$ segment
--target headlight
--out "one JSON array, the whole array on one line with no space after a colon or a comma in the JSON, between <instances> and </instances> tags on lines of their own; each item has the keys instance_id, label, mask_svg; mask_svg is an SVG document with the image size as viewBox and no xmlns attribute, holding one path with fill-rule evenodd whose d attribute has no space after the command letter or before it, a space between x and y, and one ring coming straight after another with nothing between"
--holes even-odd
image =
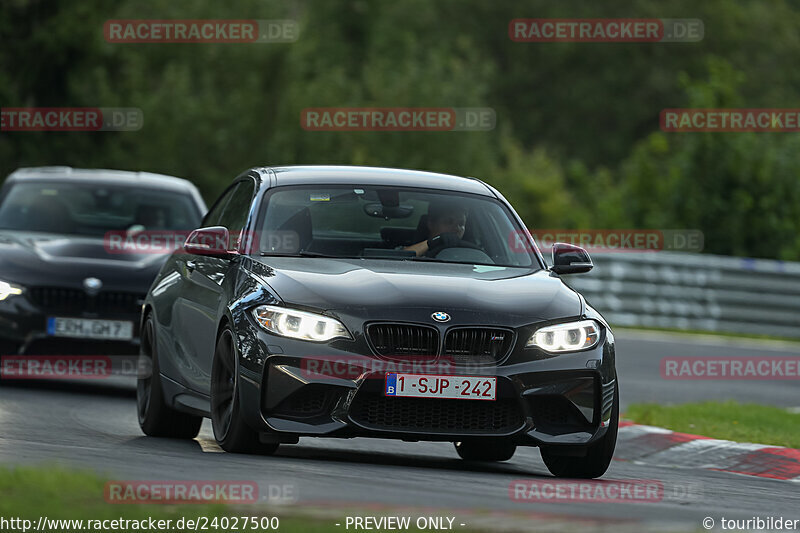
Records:
<instances>
[{"instance_id":1,"label":"headlight","mask_svg":"<svg viewBox=\"0 0 800 533\"><path fill-rule=\"evenodd\" d=\"M537 347L549 353L559 353L583 350L593 347L599 342L600 334L599 324L591 320L574 322L544 327L536 331L527 342L526 347Z\"/></svg>"},{"instance_id":2,"label":"headlight","mask_svg":"<svg viewBox=\"0 0 800 533\"><path fill-rule=\"evenodd\" d=\"M256 319L263 328L277 335L309 341L322 342L337 338L352 338L343 324L337 320L322 315L295 310L277 306L260 306L252 311Z\"/></svg>"},{"instance_id":3,"label":"headlight","mask_svg":"<svg viewBox=\"0 0 800 533\"><path fill-rule=\"evenodd\" d=\"M16 286L0 280L0 301L5 300L9 296L14 295L18 295L22 293L23 289L22 287Z\"/></svg>"}]
</instances>

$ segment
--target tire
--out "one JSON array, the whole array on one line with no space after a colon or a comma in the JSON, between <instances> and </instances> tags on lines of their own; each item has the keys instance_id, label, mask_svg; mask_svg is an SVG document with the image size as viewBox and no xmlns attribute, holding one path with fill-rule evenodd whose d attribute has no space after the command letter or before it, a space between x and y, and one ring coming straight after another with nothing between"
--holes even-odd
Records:
<instances>
[{"instance_id":1,"label":"tire","mask_svg":"<svg viewBox=\"0 0 800 533\"><path fill-rule=\"evenodd\" d=\"M211 392L211 414L212 426L216 442L225 451L235 453L253 453L269 455L275 452L280 444L276 443L264 443L260 442L258 433L247 425L241 414L238 369L238 358L232 330L227 325L218 338L212 365Z\"/></svg>"},{"instance_id":2,"label":"tire","mask_svg":"<svg viewBox=\"0 0 800 533\"><path fill-rule=\"evenodd\" d=\"M11 341L0 338L0 356L3 358L9 357L17 355L18 349L18 344ZM0 386L3 386L5 383L14 379L13 377L6 377L2 376L2 369L0 369Z\"/></svg>"},{"instance_id":3,"label":"tire","mask_svg":"<svg viewBox=\"0 0 800 533\"><path fill-rule=\"evenodd\" d=\"M508 441L500 439L476 439L453 443L459 456L463 459L469 461L496 462L509 460L514 454L516 450L516 445Z\"/></svg>"},{"instance_id":4,"label":"tire","mask_svg":"<svg viewBox=\"0 0 800 533\"><path fill-rule=\"evenodd\" d=\"M614 400L610 424L606 433L602 438L590 446L585 457L577 457L557 455L557 448L541 447L540 452L543 460L551 474L558 477L592 479L601 477L607 470L613 457L617 438L619 419L619 393L618 384L615 383Z\"/></svg>"},{"instance_id":5,"label":"tire","mask_svg":"<svg viewBox=\"0 0 800 533\"><path fill-rule=\"evenodd\" d=\"M202 417L177 411L166 404L161 385L159 368L155 337L155 324L151 314L146 318L142 331L138 367L140 374L137 378L137 414L140 427L147 436L186 439L193 439L199 432L202 422Z\"/></svg>"},{"instance_id":6,"label":"tire","mask_svg":"<svg viewBox=\"0 0 800 533\"><path fill-rule=\"evenodd\" d=\"M3 338L0 338L0 356L13 356L18 354L19 343L11 340L7 340Z\"/></svg>"}]
</instances>

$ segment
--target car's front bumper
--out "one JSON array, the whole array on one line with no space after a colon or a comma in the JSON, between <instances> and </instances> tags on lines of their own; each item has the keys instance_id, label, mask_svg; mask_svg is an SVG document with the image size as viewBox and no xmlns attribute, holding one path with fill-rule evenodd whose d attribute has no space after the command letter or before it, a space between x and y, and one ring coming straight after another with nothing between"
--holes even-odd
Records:
<instances>
[{"instance_id":1,"label":"car's front bumper","mask_svg":"<svg viewBox=\"0 0 800 533\"><path fill-rule=\"evenodd\" d=\"M139 308L133 308L128 312L93 313L89 311L67 310L56 308L52 309L34 304L23 294L0 301L0 355L138 355L139 337ZM113 340L55 336L48 333L47 326L48 317L60 317L112 320L117 321L129 321L133 323L133 337L129 340Z\"/></svg>"},{"instance_id":2,"label":"car's front bumper","mask_svg":"<svg viewBox=\"0 0 800 533\"><path fill-rule=\"evenodd\" d=\"M608 330L599 345L586 351L489 367L451 368L447 374L497 376L497 398L494 402L429 398L400 398L383 396L385 371L404 370L375 356L336 350L326 345L315 345L313 354L309 353L309 343L281 339L277 346L275 337L261 332L254 334L240 360L240 376L242 407L249 423L264 434L265 439L298 436L354 437L363 436L416 440L458 441L464 438L497 437L509 438L519 445L559 445L583 447L604 435L610 421L615 387L614 342ZM308 361L320 359L339 362L332 373L322 373Z\"/></svg>"}]
</instances>

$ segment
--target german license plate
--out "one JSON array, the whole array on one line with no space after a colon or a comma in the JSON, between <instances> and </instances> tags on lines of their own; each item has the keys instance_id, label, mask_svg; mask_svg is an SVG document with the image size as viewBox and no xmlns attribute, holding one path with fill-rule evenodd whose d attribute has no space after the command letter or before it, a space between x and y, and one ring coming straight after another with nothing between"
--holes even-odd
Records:
<instances>
[{"instance_id":1,"label":"german license plate","mask_svg":"<svg viewBox=\"0 0 800 533\"><path fill-rule=\"evenodd\" d=\"M386 373L385 396L436 398L484 400L496 400L496 377L470 376L435 375L394 373Z\"/></svg>"},{"instance_id":2,"label":"german license plate","mask_svg":"<svg viewBox=\"0 0 800 533\"><path fill-rule=\"evenodd\" d=\"M97 339L118 340L131 340L133 337L133 321L125 321L56 317L49 317L47 321L47 334L51 336L62 337Z\"/></svg>"}]
</instances>

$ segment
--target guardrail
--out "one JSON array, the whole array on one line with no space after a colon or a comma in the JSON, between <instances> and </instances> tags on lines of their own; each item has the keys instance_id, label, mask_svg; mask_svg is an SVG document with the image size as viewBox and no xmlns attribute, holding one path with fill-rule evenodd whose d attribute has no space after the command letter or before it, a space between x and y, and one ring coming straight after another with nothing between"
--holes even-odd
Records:
<instances>
[{"instance_id":1,"label":"guardrail","mask_svg":"<svg viewBox=\"0 0 800 533\"><path fill-rule=\"evenodd\" d=\"M755 334L800 338L800 263L685 253L657 252L635 253L617 253L592 254L595 267L589 274L564 276L566 282L584 295L589 303L604 315L613 326L635 326Z\"/></svg>"}]
</instances>

